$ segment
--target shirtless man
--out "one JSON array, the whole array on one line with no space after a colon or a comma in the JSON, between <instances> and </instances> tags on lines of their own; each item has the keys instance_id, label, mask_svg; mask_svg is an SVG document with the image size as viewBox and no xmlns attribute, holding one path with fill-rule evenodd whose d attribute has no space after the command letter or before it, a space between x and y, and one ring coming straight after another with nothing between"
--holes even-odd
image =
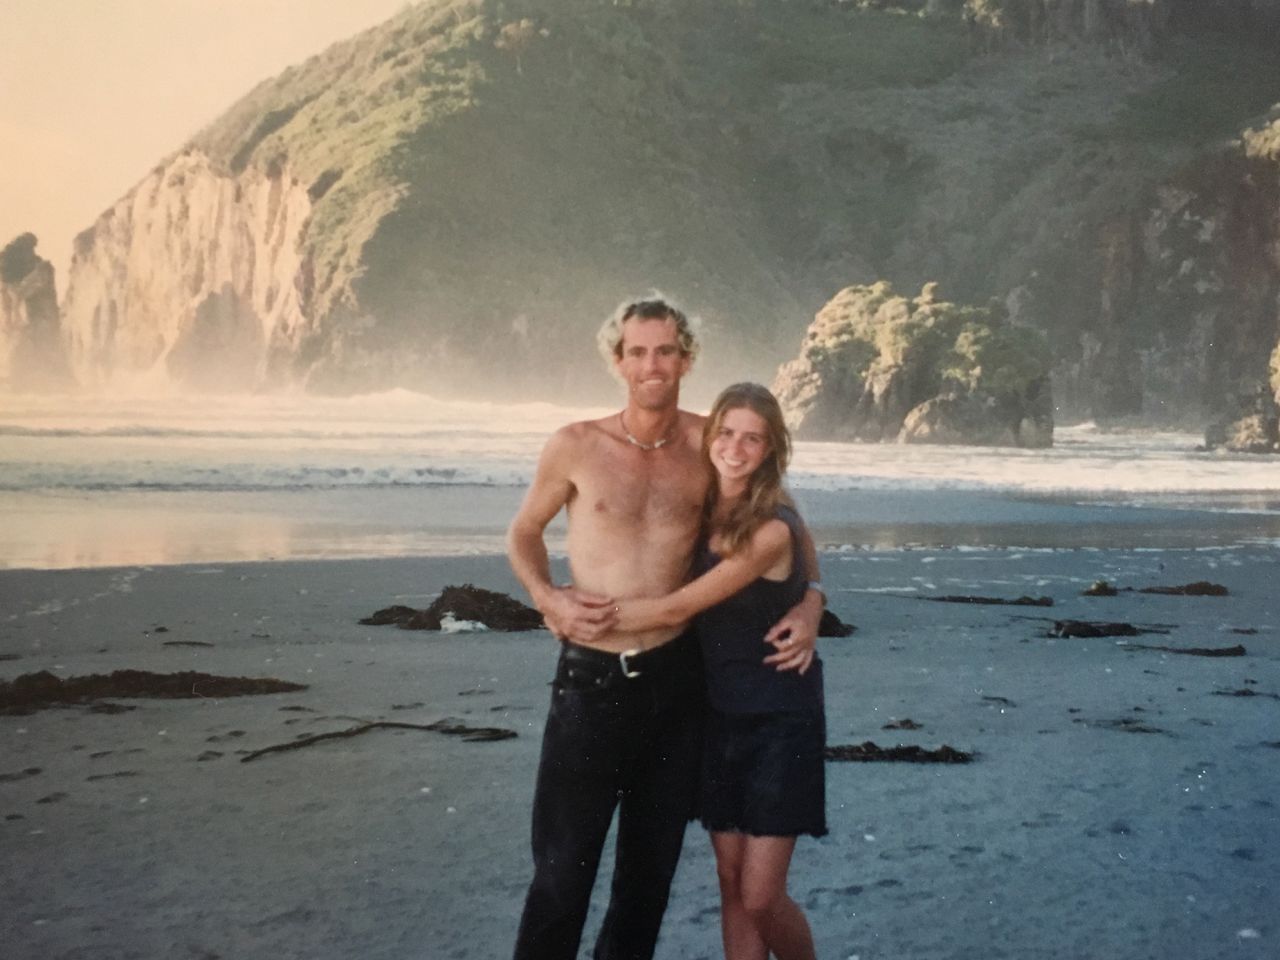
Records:
<instances>
[{"instance_id":1,"label":"shirtless man","mask_svg":"<svg viewBox=\"0 0 1280 960\"><path fill-rule=\"evenodd\" d=\"M614 598L664 595L686 580L709 478L700 457L703 417L678 409L679 386L696 357L697 343L685 315L661 299L626 304L602 327L598 341L628 393L625 410L601 419L570 424L553 435L544 448L533 483L507 534L512 568L563 645L553 685L534 800L532 842L535 873L527 897L515 951L516 960L572 960L576 955L605 838L617 806L619 815L611 899L595 948L595 960L649 960L652 956L687 823L695 812L703 708L703 683L696 640L679 628L626 633L613 629ZM811 660L822 605L821 594L812 590L769 634L777 650L766 659L781 669L800 669ZM543 534L548 523L566 506L569 518L567 543L573 586L553 585Z\"/></svg>"}]
</instances>

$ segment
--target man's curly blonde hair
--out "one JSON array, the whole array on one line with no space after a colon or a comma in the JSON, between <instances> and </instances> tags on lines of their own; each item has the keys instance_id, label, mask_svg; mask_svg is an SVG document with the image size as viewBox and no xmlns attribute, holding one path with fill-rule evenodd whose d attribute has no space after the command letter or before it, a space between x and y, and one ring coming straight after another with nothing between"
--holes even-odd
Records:
<instances>
[{"instance_id":1,"label":"man's curly blonde hair","mask_svg":"<svg viewBox=\"0 0 1280 960\"><path fill-rule=\"evenodd\" d=\"M623 302L602 325L597 333L597 346L611 371L615 369L614 362L622 357L622 346L625 322L630 319L655 320L669 320L675 323L680 350L692 362L696 360L700 349L698 337L698 320L687 316L685 312L659 294L655 293L648 298Z\"/></svg>"}]
</instances>

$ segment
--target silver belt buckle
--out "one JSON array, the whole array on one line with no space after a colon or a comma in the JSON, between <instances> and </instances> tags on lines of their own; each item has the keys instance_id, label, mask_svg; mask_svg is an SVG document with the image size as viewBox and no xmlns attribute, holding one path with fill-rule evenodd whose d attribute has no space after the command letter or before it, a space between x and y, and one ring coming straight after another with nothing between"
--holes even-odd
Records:
<instances>
[{"instance_id":1,"label":"silver belt buckle","mask_svg":"<svg viewBox=\"0 0 1280 960\"><path fill-rule=\"evenodd\" d=\"M640 649L635 648L618 653L621 670L624 676L631 679L640 677L642 673L631 668L628 662L628 658L643 653Z\"/></svg>"}]
</instances>

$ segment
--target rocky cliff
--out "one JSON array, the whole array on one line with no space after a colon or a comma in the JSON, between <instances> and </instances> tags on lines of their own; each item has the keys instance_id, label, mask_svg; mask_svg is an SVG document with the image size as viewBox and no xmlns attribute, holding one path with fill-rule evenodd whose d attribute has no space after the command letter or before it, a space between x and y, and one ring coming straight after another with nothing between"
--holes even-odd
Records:
<instances>
[{"instance_id":1,"label":"rocky cliff","mask_svg":"<svg viewBox=\"0 0 1280 960\"><path fill-rule=\"evenodd\" d=\"M262 389L290 383L328 392L404 387L475 395L603 399L614 390L593 353L590 331L620 298L655 286L684 300L707 320L704 395L725 379L770 379L818 308L837 290L886 278L903 290L935 280L960 303L1003 299L1014 322L1040 325L1052 346L1058 415L1198 417L1219 409L1276 345L1266 326L1275 159L1245 141L1265 134L1258 117L1280 97L1280 68L1267 39L1243 28L1202 29L1181 0L928 0L922 18L843 4L720 0L429 0L261 85L142 181L78 239L64 309L65 338L80 381L160 376L202 389ZM1270 0L1220 1L1244 25L1273 9Z\"/></svg>"},{"instance_id":2,"label":"rocky cliff","mask_svg":"<svg viewBox=\"0 0 1280 960\"><path fill-rule=\"evenodd\" d=\"M962 306L938 299L936 284L928 284L914 299L896 295L888 283L845 288L820 310L804 336L799 357L781 367L773 386L792 430L803 439L884 441L1030 447L1051 446L1054 426L1047 345L1038 330L1013 325L1000 304L983 307Z\"/></svg>"},{"instance_id":3,"label":"rocky cliff","mask_svg":"<svg viewBox=\"0 0 1280 960\"><path fill-rule=\"evenodd\" d=\"M54 270L51 264L36 254L37 238L28 232L16 238L0 251L0 386L15 391L65 388L71 383L61 343Z\"/></svg>"},{"instance_id":4,"label":"rocky cliff","mask_svg":"<svg viewBox=\"0 0 1280 960\"><path fill-rule=\"evenodd\" d=\"M63 309L63 329L72 368L81 384L100 384L113 378L158 376L188 388L225 391L245 390L287 378L313 326L308 320L308 264L301 240L313 207L306 185L300 184L287 165L230 176L212 168L207 155L189 149L163 163L76 240L69 287Z\"/></svg>"},{"instance_id":5,"label":"rocky cliff","mask_svg":"<svg viewBox=\"0 0 1280 960\"><path fill-rule=\"evenodd\" d=\"M1128 211L1101 224L1096 234L1096 256L1063 266L1077 273L1032 279L1030 289L1097 289L1073 342L1059 342L1056 384L1060 399L1103 416L1143 416L1175 421L1231 415L1241 398L1250 398L1271 379L1268 362L1280 339L1280 111L1275 119L1245 131L1238 139L1194 159L1169 178L1145 191ZM1043 291L1030 296L1061 315L1063 305Z\"/></svg>"}]
</instances>

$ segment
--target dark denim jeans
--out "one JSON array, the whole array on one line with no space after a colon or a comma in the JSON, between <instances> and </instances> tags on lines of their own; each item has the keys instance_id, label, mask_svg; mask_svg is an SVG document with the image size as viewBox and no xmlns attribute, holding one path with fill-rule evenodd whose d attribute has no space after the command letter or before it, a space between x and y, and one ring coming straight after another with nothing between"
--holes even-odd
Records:
<instances>
[{"instance_id":1,"label":"dark denim jeans","mask_svg":"<svg viewBox=\"0 0 1280 960\"><path fill-rule=\"evenodd\" d=\"M688 634L627 662L627 668L640 676L626 677L618 657L570 645L561 651L545 730L532 817L534 876L527 896L515 950L515 960L572 960L576 957L604 842L616 807L619 814L611 898L595 948L595 960L648 960L652 957L688 820L695 814L704 709L704 685L696 640Z\"/></svg>"}]
</instances>

